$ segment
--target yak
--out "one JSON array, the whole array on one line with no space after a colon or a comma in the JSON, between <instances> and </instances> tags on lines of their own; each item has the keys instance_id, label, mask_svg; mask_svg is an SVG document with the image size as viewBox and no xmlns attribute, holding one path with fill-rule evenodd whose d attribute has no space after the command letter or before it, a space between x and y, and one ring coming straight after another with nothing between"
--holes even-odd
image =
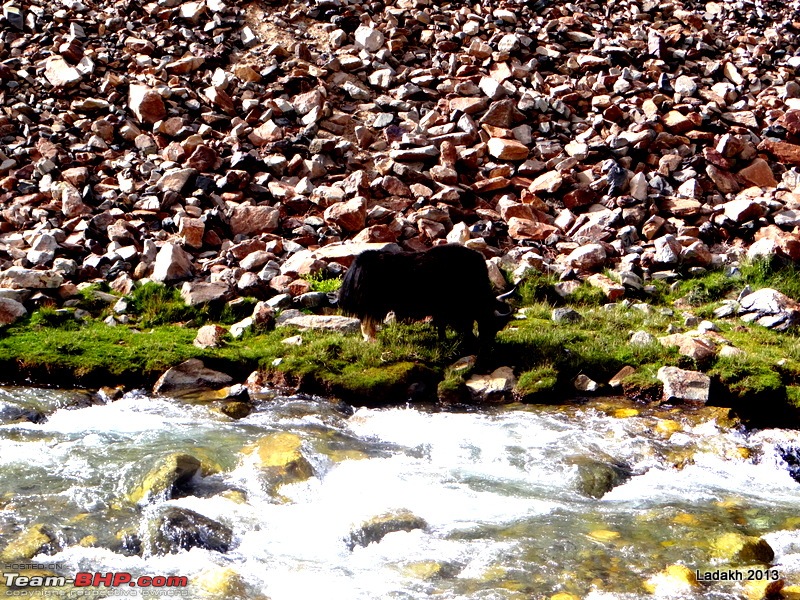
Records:
<instances>
[{"instance_id":1,"label":"yak","mask_svg":"<svg viewBox=\"0 0 800 600\"><path fill-rule=\"evenodd\" d=\"M393 252L374 250L365 251L358 255L347 271L339 291L339 306L344 313L360 318L364 340L374 341L378 324L392 311L398 321L418 321L430 317L442 339L448 325L463 337L465 343L475 344L473 326L477 321L481 348L486 348L511 316L511 310L503 300L508 294L495 297L484 258L479 252L460 245L448 244L433 247L423 252Z\"/></svg>"}]
</instances>

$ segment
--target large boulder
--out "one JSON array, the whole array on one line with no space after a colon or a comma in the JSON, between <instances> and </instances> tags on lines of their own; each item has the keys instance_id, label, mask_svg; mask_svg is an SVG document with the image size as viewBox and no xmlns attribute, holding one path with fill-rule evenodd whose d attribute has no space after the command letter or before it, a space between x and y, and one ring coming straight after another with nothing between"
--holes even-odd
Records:
<instances>
[{"instance_id":1,"label":"large boulder","mask_svg":"<svg viewBox=\"0 0 800 600\"><path fill-rule=\"evenodd\" d=\"M149 543L149 553L157 555L165 555L195 548L199 548L222 553L227 552L231 546L233 538L233 532L229 527L193 511L175 506L168 506L155 518L148 525L149 534L146 538Z\"/></svg>"},{"instance_id":2,"label":"large boulder","mask_svg":"<svg viewBox=\"0 0 800 600\"><path fill-rule=\"evenodd\" d=\"M54 270L36 270L19 267L14 266L0 272L0 288L23 289L49 289L58 288L64 281L62 274Z\"/></svg>"},{"instance_id":3,"label":"large boulder","mask_svg":"<svg viewBox=\"0 0 800 600\"><path fill-rule=\"evenodd\" d=\"M364 547L371 543L378 543L388 534L401 531L407 532L416 529L424 529L428 526L426 521L407 510L400 510L376 516L364 522L352 531L347 542L348 547L352 550L357 546Z\"/></svg>"},{"instance_id":4,"label":"large boulder","mask_svg":"<svg viewBox=\"0 0 800 600\"><path fill-rule=\"evenodd\" d=\"M704 405L708 400L710 391L710 378L703 373L685 370L676 367L664 366L657 371L657 378L664 383L663 400L669 403L679 402Z\"/></svg>"},{"instance_id":5,"label":"large boulder","mask_svg":"<svg viewBox=\"0 0 800 600\"><path fill-rule=\"evenodd\" d=\"M219 389L228 385L233 381L232 377L224 373L206 368L202 361L198 359L190 359L166 371L157 381L154 387L153 393L172 396L181 396L199 392L210 389Z\"/></svg>"},{"instance_id":6,"label":"large boulder","mask_svg":"<svg viewBox=\"0 0 800 600\"><path fill-rule=\"evenodd\" d=\"M158 461L145 475L129 496L129 500L136 504L145 504L159 499L163 500L173 497L175 491L190 480L201 467L200 461L191 455L175 453L167 456Z\"/></svg>"},{"instance_id":7,"label":"large boulder","mask_svg":"<svg viewBox=\"0 0 800 600\"><path fill-rule=\"evenodd\" d=\"M155 281L162 282L167 282L176 281L190 277L193 272L193 268L190 256L177 244L169 243L165 243L161 248L156 256L154 268L151 278Z\"/></svg>"},{"instance_id":8,"label":"large boulder","mask_svg":"<svg viewBox=\"0 0 800 600\"><path fill-rule=\"evenodd\" d=\"M7 298L0 298L0 325L8 325L23 317L27 314L27 311L23 305L15 300Z\"/></svg>"}]
</instances>

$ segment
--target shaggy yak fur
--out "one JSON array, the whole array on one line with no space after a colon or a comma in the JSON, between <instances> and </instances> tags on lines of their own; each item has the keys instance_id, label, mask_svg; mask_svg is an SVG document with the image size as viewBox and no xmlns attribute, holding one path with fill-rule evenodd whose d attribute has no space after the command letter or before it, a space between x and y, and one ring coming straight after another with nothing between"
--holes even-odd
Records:
<instances>
[{"instance_id":1,"label":"shaggy yak fur","mask_svg":"<svg viewBox=\"0 0 800 600\"><path fill-rule=\"evenodd\" d=\"M444 336L445 327L449 326L464 337L467 342L474 342L473 324L477 321L481 347L490 344L496 334L507 322L511 312L507 304L494 295L484 258L480 253L460 245L441 245L422 252L405 252L365 251L356 257L346 274L339 292L339 306L345 313L358 317L362 322L361 328L365 339L374 340L377 326L391 311L399 321L416 321L430 317L440 336Z\"/></svg>"}]
</instances>

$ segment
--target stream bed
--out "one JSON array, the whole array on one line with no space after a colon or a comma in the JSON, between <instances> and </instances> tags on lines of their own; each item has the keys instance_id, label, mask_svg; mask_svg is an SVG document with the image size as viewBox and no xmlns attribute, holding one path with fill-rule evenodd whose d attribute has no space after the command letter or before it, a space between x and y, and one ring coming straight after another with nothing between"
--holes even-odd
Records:
<instances>
[{"instance_id":1,"label":"stream bed","mask_svg":"<svg viewBox=\"0 0 800 600\"><path fill-rule=\"evenodd\" d=\"M798 432L778 429L747 432L726 422L723 409L650 409L609 398L566 406L513 405L468 412L443 412L417 408L355 409L318 398L263 394L250 415L235 421L219 412L214 402L192 403L130 391L114 402L91 404L83 392L10 387L0 389L0 551L37 526L49 531L53 541L31 560L52 573L73 578L77 572L187 577L187 587L170 591L191 598L348 599L629 599L658 597L723 599L760 598L766 581L693 581L696 574L742 573L744 577L782 580L788 598L800 586L800 489L787 464L800 444ZM169 506L190 510L225 526L233 533L226 553L198 546L158 555L148 544L149 523ZM159 459L177 453L192 455L204 465L190 481L189 492L136 504L129 495ZM247 449L275 434L292 434L312 471L310 477L270 481ZM382 515L412 515L417 526L391 528L364 540L365 524ZM110 589L100 586L93 597L128 595L159 598L166 590L140 587ZM46 414L44 422L14 421L24 410ZM0 594L32 596L31 590L8 587L0 579ZM730 549L731 540L746 540L752 550ZM70 597L79 588L61 587L55 597Z\"/></svg>"}]
</instances>

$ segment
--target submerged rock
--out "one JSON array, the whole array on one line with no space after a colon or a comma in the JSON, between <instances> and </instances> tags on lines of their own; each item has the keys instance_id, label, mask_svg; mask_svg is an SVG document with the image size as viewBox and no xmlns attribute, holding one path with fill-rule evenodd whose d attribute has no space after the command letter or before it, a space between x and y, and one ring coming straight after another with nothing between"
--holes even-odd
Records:
<instances>
[{"instance_id":1,"label":"submerged rock","mask_svg":"<svg viewBox=\"0 0 800 600\"><path fill-rule=\"evenodd\" d=\"M199 548L222 553L227 552L231 546L233 538L233 532L229 527L193 511L184 508L169 506L157 517L148 524L148 552L157 555L164 555L194 548Z\"/></svg>"},{"instance_id":2,"label":"submerged rock","mask_svg":"<svg viewBox=\"0 0 800 600\"><path fill-rule=\"evenodd\" d=\"M45 525L41 524L35 524L11 540L0 554L0 560L6 562L10 562L30 559L38 554L44 553L49 554L54 553L58 549L53 535L49 533Z\"/></svg>"},{"instance_id":3,"label":"submerged rock","mask_svg":"<svg viewBox=\"0 0 800 600\"><path fill-rule=\"evenodd\" d=\"M390 533L401 531L411 531L415 529L424 529L428 526L426 521L407 510L399 510L374 517L366 521L351 533L347 542L348 547L351 551L357 546L364 547L371 543L379 542Z\"/></svg>"},{"instance_id":4,"label":"submerged rock","mask_svg":"<svg viewBox=\"0 0 800 600\"><path fill-rule=\"evenodd\" d=\"M774 551L763 538L752 536L747 536L737 532L731 532L714 539L711 545L712 557L731 563L748 564L756 563L769 564L774 558Z\"/></svg>"},{"instance_id":5,"label":"submerged rock","mask_svg":"<svg viewBox=\"0 0 800 600\"><path fill-rule=\"evenodd\" d=\"M129 494L129 500L134 503L141 504L151 502L158 498L167 499L172 497L177 488L187 483L201 467L200 461L196 458L187 454L174 453L163 458L143 477L142 482Z\"/></svg>"},{"instance_id":6,"label":"submerged rock","mask_svg":"<svg viewBox=\"0 0 800 600\"><path fill-rule=\"evenodd\" d=\"M578 457L569 462L576 464L578 477L577 485L580 492L586 496L593 498L600 498L617 486L621 485L631 478L632 472L630 466L620 463L602 461L587 457Z\"/></svg>"},{"instance_id":7,"label":"submerged rock","mask_svg":"<svg viewBox=\"0 0 800 600\"><path fill-rule=\"evenodd\" d=\"M202 572L192 580L192 584L198 587L201 591L204 597L223 600L249 600L254 597L249 594L244 580L240 574L234 569L230 567L216 567Z\"/></svg>"},{"instance_id":8,"label":"submerged rock","mask_svg":"<svg viewBox=\"0 0 800 600\"><path fill-rule=\"evenodd\" d=\"M314 469L302 452L302 439L294 433L280 432L267 435L263 437L243 450L243 454L254 456L256 466L260 469L270 485L276 487L280 485L306 480L314 476Z\"/></svg>"}]
</instances>

